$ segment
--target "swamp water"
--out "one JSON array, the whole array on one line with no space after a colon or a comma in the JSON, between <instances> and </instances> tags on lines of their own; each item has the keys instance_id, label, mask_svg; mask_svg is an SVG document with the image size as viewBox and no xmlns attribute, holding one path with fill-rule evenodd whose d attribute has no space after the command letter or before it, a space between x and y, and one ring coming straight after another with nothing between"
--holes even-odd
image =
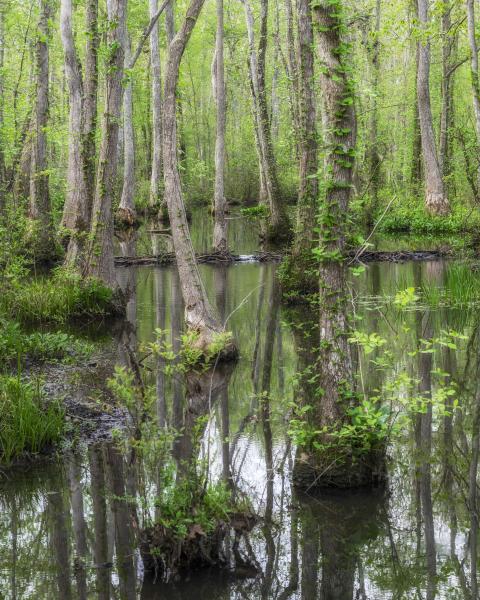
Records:
<instances>
[{"instance_id":1,"label":"swamp water","mask_svg":"<svg viewBox=\"0 0 480 600\"><path fill-rule=\"evenodd\" d=\"M186 399L197 402L193 420L201 419L199 464L207 465L210 480L226 478L261 516L258 524L241 539L235 555L226 555L234 569L204 569L164 584L143 571L137 530L154 519L159 466L148 461L126 459L108 443L98 443L52 463L0 473L0 599L57 599L239 599L372 600L417 598L454 600L479 598L477 588L477 489L475 480L479 441L475 424L479 359L478 308L470 303L448 307L442 290L461 281L468 301L471 280L478 276L462 266L460 279L450 263L438 262L369 265L364 273L350 279L351 307L361 332L379 334L387 344L357 353L358 387L369 397L381 388L393 404L410 394L400 386L392 393L392 381L404 372L420 386L430 382L433 397L441 396L439 381L452 380L458 382L456 397L434 406L431 425L422 409L408 417L388 448L388 483L384 490L300 494L291 487L295 450L288 434L291 405L299 392L295 384L300 349L316 343L308 334L308 317L280 306L274 264L240 264L228 267L201 266L202 276L210 296L236 336L242 354L232 373L218 373L208 392L187 390L182 374L163 375L162 364L148 374L156 390L156 413L182 434L173 451L178 465L192 458L192 413ZM126 348L136 348L153 341L155 328L165 331L175 346L181 332L183 310L178 278L174 268L119 268L119 282L131 292L128 308L129 325L114 350L116 363L126 364ZM432 352L414 353L420 339L430 340L451 329L465 336ZM423 298L401 310L395 300L398 291L425 286ZM374 369L372 359L380 361L387 351L392 354L388 369ZM441 409L458 400L457 409ZM259 391L269 391L259 403Z\"/></svg>"}]
</instances>

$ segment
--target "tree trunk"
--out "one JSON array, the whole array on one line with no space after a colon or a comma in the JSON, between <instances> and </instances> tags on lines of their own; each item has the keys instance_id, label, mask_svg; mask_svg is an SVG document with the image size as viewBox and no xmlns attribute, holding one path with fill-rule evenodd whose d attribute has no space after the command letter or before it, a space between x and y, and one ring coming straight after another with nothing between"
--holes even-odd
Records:
<instances>
[{"instance_id":1,"label":"tree trunk","mask_svg":"<svg viewBox=\"0 0 480 600\"><path fill-rule=\"evenodd\" d=\"M87 190L88 212L90 221L95 185L96 146L95 136L97 121L98 70L98 50L99 44L98 21L98 0L87 0L86 9L86 33L84 89L83 122L83 157Z\"/></svg>"},{"instance_id":2,"label":"tree trunk","mask_svg":"<svg viewBox=\"0 0 480 600\"><path fill-rule=\"evenodd\" d=\"M262 0L261 9L261 23L257 58L254 35L254 18L249 0L242 0L244 5L249 45L249 65L257 146L259 157L260 181L260 202L267 205L270 213L268 227L264 227L263 236L269 240L279 240L289 236L289 225L281 197L271 136L270 121L268 112L265 82L265 67L267 43L268 0Z\"/></svg>"},{"instance_id":3,"label":"tree trunk","mask_svg":"<svg viewBox=\"0 0 480 600\"><path fill-rule=\"evenodd\" d=\"M300 150L299 187L297 209L297 219L293 252L296 257L304 255L311 256L318 205L318 173L316 117L314 87L314 62L312 17L309 0L298 0L299 77L299 97L300 117L299 146Z\"/></svg>"},{"instance_id":4,"label":"tree trunk","mask_svg":"<svg viewBox=\"0 0 480 600\"><path fill-rule=\"evenodd\" d=\"M117 213L117 219L125 226L131 226L135 224L136 220L136 214L134 198L135 188L135 147L133 123L133 87L131 78L130 76L124 91L123 108L124 163L123 184L121 199ZM128 65L131 59L131 44L128 32L125 32L124 46L125 58L125 64Z\"/></svg>"},{"instance_id":5,"label":"tree trunk","mask_svg":"<svg viewBox=\"0 0 480 600\"><path fill-rule=\"evenodd\" d=\"M425 205L428 212L433 215L447 215L450 211L450 205L444 189L444 185L437 152L431 107L429 78L430 72L430 40L428 38L418 42L419 59L417 77L417 98L421 133L425 180ZM419 26L422 33L426 37L429 25L428 6L428 0L418 0L418 12Z\"/></svg>"},{"instance_id":6,"label":"tree trunk","mask_svg":"<svg viewBox=\"0 0 480 600\"><path fill-rule=\"evenodd\" d=\"M372 80L372 100L370 126L370 131L369 154L368 158L369 162L369 172L371 192L371 202L367 216L367 223L370 227L373 223L373 218L378 205L378 196L380 181L380 162L378 132L378 102L377 100L379 76L380 41L379 43L381 11L381 0L376 0L374 38L371 51L371 60L373 73Z\"/></svg>"},{"instance_id":7,"label":"tree trunk","mask_svg":"<svg viewBox=\"0 0 480 600\"><path fill-rule=\"evenodd\" d=\"M161 78L161 66L159 44L159 28L157 22L152 30L150 37L150 57L151 79L151 98L153 130L153 139L152 160L149 203L152 208L159 209L161 204L162 192L163 169L162 158L162 101ZM150 16L152 18L157 11L157 0L149 0Z\"/></svg>"},{"instance_id":8,"label":"tree trunk","mask_svg":"<svg viewBox=\"0 0 480 600\"><path fill-rule=\"evenodd\" d=\"M225 166L225 140L226 118L226 98L224 64L224 11L223 0L216 0L217 24L213 84L216 107L216 127L214 205L214 222L213 245L214 252L228 253L226 209L226 205L224 184Z\"/></svg>"},{"instance_id":9,"label":"tree trunk","mask_svg":"<svg viewBox=\"0 0 480 600\"><path fill-rule=\"evenodd\" d=\"M188 329L198 333L197 345L202 351L206 351L222 328L209 303L198 269L188 227L178 168L177 151L176 94L180 63L186 46L205 0L192 0L181 28L170 44L165 76L163 149L165 196L166 197L174 247L185 306L185 318ZM233 351L234 345L230 344Z\"/></svg>"},{"instance_id":10,"label":"tree trunk","mask_svg":"<svg viewBox=\"0 0 480 600\"><path fill-rule=\"evenodd\" d=\"M107 36L108 50L106 81L106 103L102 126L102 141L100 149L95 195L92 215L91 240L89 245L85 275L96 277L109 287L114 288L116 284L114 266L113 241L113 224L112 203L114 194L117 165L118 135L119 123L123 92L124 47L126 0L107 0L108 32Z\"/></svg>"},{"instance_id":11,"label":"tree trunk","mask_svg":"<svg viewBox=\"0 0 480 600\"><path fill-rule=\"evenodd\" d=\"M471 79L473 103L477 143L477 147L480 147L480 84L479 75L478 54L479 50L476 38L475 23L475 13L474 0L466 0L467 19L468 27L468 35L470 50L470 61ZM477 189L480 189L480 167L479 165Z\"/></svg>"},{"instance_id":12,"label":"tree trunk","mask_svg":"<svg viewBox=\"0 0 480 600\"><path fill-rule=\"evenodd\" d=\"M49 104L49 48L48 44L50 32L49 22L53 13L53 8L50 0L40 0L40 15L38 25L38 33L35 45L36 87L35 113L33 123L33 131L30 178L30 196L29 217L31 221L31 237L35 259L42 261L49 261L55 257L55 248L49 191L49 182L47 158L47 139L46 130L48 122Z\"/></svg>"},{"instance_id":13,"label":"tree trunk","mask_svg":"<svg viewBox=\"0 0 480 600\"><path fill-rule=\"evenodd\" d=\"M67 187L61 227L67 230L70 237L66 258L66 264L73 265L78 264L81 256L90 217L84 167L83 163L82 138L83 86L79 61L74 42L72 22L72 0L61 0L60 11L60 29L65 58L65 70L69 91L69 103L70 107L69 120L69 141L67 175Z\"/></svg>"},{"instance_id":14,"label":"tree trunk","mask_svg":"<svg viewBox=\"0 0 480 600\"><path fill-rule=\"evenodd\" d=\"M2 215L5 209L5 197L6 185L5 160L4 149L5 145L3 133L4 123L4 75L3 71L4 67L5 45L5 8L3 4L0 8L0 216Z\"/></svg>"}]
</instances>

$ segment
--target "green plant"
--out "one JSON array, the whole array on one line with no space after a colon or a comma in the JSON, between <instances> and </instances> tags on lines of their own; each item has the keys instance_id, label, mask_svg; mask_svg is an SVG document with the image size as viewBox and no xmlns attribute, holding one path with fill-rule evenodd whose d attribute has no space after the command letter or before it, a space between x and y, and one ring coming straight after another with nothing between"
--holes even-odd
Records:
<instances>
[{"instance_id":1,"label":"green plant","mask_svg":"<svg viewBox=\"0 0 480 600\"><path fill-rule=\"evenodd\" d=\"M46 446L57 442L61 439L64 428L64 411L60 404L57 400L47 400L40 388L40 382L25 383L18 377L0 376L0 461L8 463L23 452L38 453Z\"/></svg>"}]
</instances>

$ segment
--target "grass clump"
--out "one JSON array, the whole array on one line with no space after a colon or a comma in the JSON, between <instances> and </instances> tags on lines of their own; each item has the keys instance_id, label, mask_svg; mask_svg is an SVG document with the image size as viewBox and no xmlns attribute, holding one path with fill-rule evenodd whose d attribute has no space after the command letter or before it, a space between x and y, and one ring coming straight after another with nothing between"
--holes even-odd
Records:
<instances>
[{"instance_id":1,"label":"grass clump","mask_svg":"<svg viewBox=\"0 0 480 600\"><path fill-rule=\"evenodd\" d=\"M64 411L59 402L47 400L41 390L39 382L24 382L18 377L0 375L0 462L9 463L16 457L24 452L36 453L60 440L64 430Z\"/></svg>"},{"instance_id":2,"label":"grass clump","mask_svg":"<svg viewBox=\"0 0 480 600\"><path fill-rule=\"evenodd\" d=\"M30 281L20 280L6 286L0 300L0 314L12 317L22 323L31 323L54 322L64 323L74 318L90 318L106 316L117 312L113 291L105 286L99 281L93 278L83 279L78 275L61 269L54 272L52 277L40 277Z\"/></svg>"}]
</instances>

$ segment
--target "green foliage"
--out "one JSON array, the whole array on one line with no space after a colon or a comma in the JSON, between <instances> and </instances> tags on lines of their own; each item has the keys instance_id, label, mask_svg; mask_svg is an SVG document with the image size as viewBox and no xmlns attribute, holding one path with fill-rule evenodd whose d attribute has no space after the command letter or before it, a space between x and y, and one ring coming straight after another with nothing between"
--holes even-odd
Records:
<instances>
[{"instance_id":1,"label":"green foliage","mask_svg":"<svg viewBox=\"0 0 480 600\"><path fill-rule=\"evenodd\" d=\"M267 205L263 204L258 204L258 205L250 207L241 208L240 212L243 216L255 219L264 219L268 218L269 214L269 209Z\"/></svg>"},{"instance_id":2,"label":"green foliage","mask_svg":"<svg viewBox=\"0 0 480 600\"><path fill-rule=\"evenodd\" d=\"M8 463L23 452L38 453L46 446L56 443L61 439L64 428L64 412L58 401L48 401L44 396L41 391L39 382L25 383L18 378L2 375L0 379L0 461Z\"/></svg>"},{"instance_id":3,"label":"green foliage","mask_svg":"<svg viewBox=\"0 0 480 600\"><path fill-rule=\"evenodd\" d=\"M82 356L88 355L92 350L91 344L79 340L74 336L64 332L59 331L53 332L37 332L28 333L24 332L18 323L0 319L0 360L7 361L27 356L28 358L40 360L59 359L63 358L76 354Z\"/></svg>"},{"instance_id":4,"label":"green foliage","mask_svg":"<svg viewBox=\"0 0 480 600\"><path fill-rule=\"evenodd\" d=\"M0 301L0 314L10 316L14 315L17 320L24 323L58 322L63 323L77 317L90 318L109 315L115 312L113 292L99 281L93 278L83 279L79 276L63 269L59 269L50 277L41 277L27 281L26 280L16 281L4 289Z\"/></svg>"}]
</instances>

